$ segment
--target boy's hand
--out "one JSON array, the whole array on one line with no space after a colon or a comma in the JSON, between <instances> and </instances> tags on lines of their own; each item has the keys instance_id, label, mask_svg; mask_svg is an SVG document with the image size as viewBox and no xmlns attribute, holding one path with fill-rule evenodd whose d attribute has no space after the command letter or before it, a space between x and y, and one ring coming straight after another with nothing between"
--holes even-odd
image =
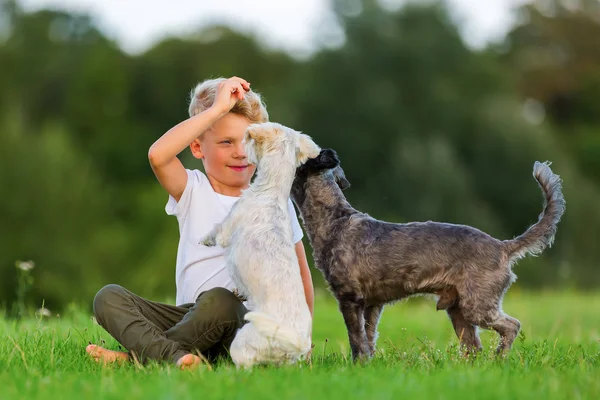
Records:
<instances>
[{"instance_id":1,"label":"boy's hand","mask_svg":"<svg viewBox=\"0 0 600 400\"><path fill-rule=\"evenodd\" d=\"M215 100L212 107L218 110L223 114L228 113L238 101L244 99L245 92L250 91L250 83L243 79L238 77L232 77L220 83L217 87L217 91L215 96Z\"/></svg>"}]
</instances>

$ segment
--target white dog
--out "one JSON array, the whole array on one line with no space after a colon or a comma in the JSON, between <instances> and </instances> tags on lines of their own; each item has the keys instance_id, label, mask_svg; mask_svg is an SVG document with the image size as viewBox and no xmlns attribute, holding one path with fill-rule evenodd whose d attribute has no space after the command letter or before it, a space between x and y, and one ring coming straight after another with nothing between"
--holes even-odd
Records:
<instances>
[{"instance_id":1,"label":"white dog","mask_svg":"<svg viewBox=\"0 0 600 400\"><path fill-rule=\"evenodd\" d=\"M257 165L257 176L249 188L244 191L224 221L216 226L200 243L210 246L219 245L224 248L227 267L240 294L248 298L250 312L244 317L249 323L243 326L237 334L230 348L230 354L236 366L248 368L256 364L295 362L310 351L312 320L306 301L297 258L292 239L292 230L287 203L297 167L309 159L318 156L320 149L308 136L276 123L250 124L245 134L245 145L249 163Z\"/></svg>"}]
</instances>

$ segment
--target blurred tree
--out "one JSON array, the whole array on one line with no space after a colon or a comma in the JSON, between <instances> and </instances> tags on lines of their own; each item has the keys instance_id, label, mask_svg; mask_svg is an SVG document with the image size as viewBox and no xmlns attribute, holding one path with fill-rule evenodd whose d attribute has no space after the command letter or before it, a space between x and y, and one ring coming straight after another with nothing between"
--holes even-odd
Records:
<instances>
[{"instance_id":1,"label":"blurred tree","mask_svg":"<svg viewBox=\"0 0 600 400\"><path fill-rule=\"evenodd\" d=\"M411 4L395 12L386 11L374 0L333 3L344 41L328 41L329 47L304 62L261 46L257 40L223 27L207 27L188 37L164 39L142 55L129 55L104 36L87 16L51 11L24 13L15 1L4 1L0 29L0 280L0 303L14 300L15 260L35 260L35 286L29 295L39 304L43 297L51 310L75 300L90 303L95 290L108 283L119 283L142 295L159 299L174 295L174 266L178 235L176 220L163 212L167 196L154 179L147 160L148 146L170 127L187 117L188 94L197 82L210 77L237 75L247 78L266 99L271 119L307 132L323 146L337 149L352 187L346 193L356 207L379 218L397 221L437 220L474 225L502 239L522 233L541 211L541 196L530 174L534 161L550 159L564 179L568 210L559 228L556 248L519 265L520 282L529 286L566 285L591 286L600 282L595 239L600 233L599 187L586 167L597 160L597 130L598 78L594 69L593 43L583 44L571 39L587 60L569 72L545 67L530 73L532 66L521 59L541 59L525 31L539 32L539 28L518 27L511 35L513 45L500 58L495 51L472 52L464 45L446 9L438 3L424 7ZM569 119L554 116L552 94L565 92L578 104L567 107ZM540 114L537 102L522 102L530 96L539 100L551 115L551 122L541 124L527 113ZM569 34L554 30L547 46L563 46ZM201 164L186 151L181 155L187 167L198 168ZM585 165L588 179L577 170Z\"/></svg>"},{"instance_id":2,"label":"blurred tree","mask_svg":"<svg viewBox=\"0 0 600 400\"><path fill-rule=\"evenodd\" d=\"M340 5L337 16L345 30L346 42L342 48L323 52L310 62L302 80L305 84L299 100L299 127L315 136L320 144L337 149L348 177L354 186L346 193L357 207L378 217L394 220L439 220L473 225L497 237L508 239L521 233L535 220L541 209L541 195L531 176L534 160L555 160L555 171L562 174L567 183L565 190L570 208L559 230L558 249L547 252L537 261L529 260L519 274L528 285L544 285L569 278L583 284L599 278L594 269L596 250L589 240L600 232L595 228L582 229L580 223L589 218L600 224L600 213L592 209L594 188L584 197L576 195L577 182L587 185L573 170L569 158L550 132L527 122L512 79L488 52L475 53L466 49L442 5L424 7L412 4L394 13L383 11L376 1L360 1L359 13L345 14Z\"/></svg>"},{"instance_id":3,"label":"blurred tree","mask_svg":"<svg viewBox=\"0 0 600 400\"><path fill-rule=\"evenodd\" d=\"M523 7L520 12L522 22L511 31L503 44L499 46L502 50L501 60L515 74L520 94L525 98L534 98L542 103L552 125L559 136L563 145L567 146L574 155L583 173L600 183L600 134L597 127L600 122L600 44L600 1L588 1L543 0Z\"/></svg>"}]
</instances>

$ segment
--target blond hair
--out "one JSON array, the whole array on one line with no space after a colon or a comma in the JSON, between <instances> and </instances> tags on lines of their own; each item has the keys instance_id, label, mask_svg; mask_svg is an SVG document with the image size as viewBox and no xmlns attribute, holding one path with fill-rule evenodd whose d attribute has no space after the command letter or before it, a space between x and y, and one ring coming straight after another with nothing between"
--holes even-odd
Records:
<instances>
[{"instance_id":1,"label":"blond hair","mask_svg":"<svg viewBox=\"0 0 600 400\"><path fill-rule=\"evenodd\" d=\"M225 78L217 78L203 81L196 86L191 92L189 108L189 113L190 117L194 116L210 108L214 102L219 83L226 80ZM268 113L259 93L251 91L246 92L243 100L238 100L229 112L246 117L252 123L260 123L268 121Z\"/></svg>"}]
</instances>

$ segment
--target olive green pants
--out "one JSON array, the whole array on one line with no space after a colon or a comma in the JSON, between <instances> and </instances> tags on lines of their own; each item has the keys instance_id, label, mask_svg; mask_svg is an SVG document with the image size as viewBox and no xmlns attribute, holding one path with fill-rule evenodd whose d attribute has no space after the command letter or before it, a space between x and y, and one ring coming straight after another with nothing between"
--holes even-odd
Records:
<instances>
[{"instance_id":1,"label":"olive green pants","mask_svg":"<svg viewBox=\"0 0 600 400\"><path fill-rule=\"evenodd\" d=\"M118 285L111 284L102 288L95 296L93 306L96 319L103 328L142 363L151 360L175 362L187 353L200 352L210 360L228 356L228 351L237 331L244 323L244 316L247 310L241 301L230 291L224 288L215 288L201 293L195 302L176 306L150 301L138 296Z\"/></svg>"}]
</instances>

